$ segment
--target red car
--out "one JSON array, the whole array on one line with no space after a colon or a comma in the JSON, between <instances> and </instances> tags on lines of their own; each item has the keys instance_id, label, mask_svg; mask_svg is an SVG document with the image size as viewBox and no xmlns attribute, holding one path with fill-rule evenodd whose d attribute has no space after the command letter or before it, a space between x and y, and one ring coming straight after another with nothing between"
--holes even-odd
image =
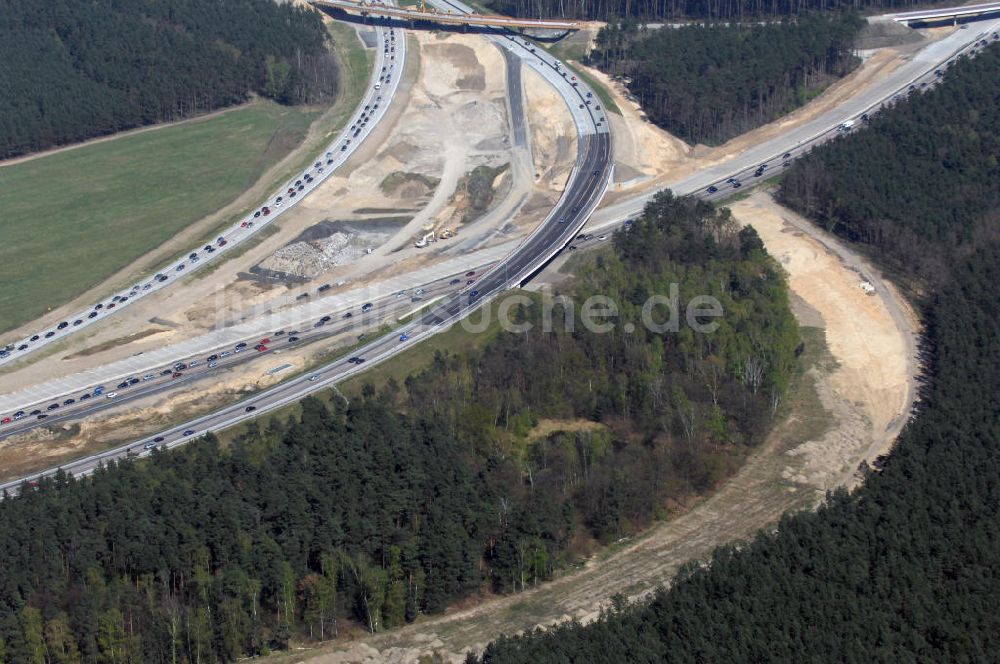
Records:
<instances>
[{"instance_id":1,"label":"red car","mask_svg":"<svg viewBox=\"0 0 1000 664\"><path fill-rule=\"evenodd\" d=\"M264 337L266 338L261 339L259 343L262 345L267 344L271 342L270 338Z\"/></svg>"},{"instance_id":2,"label":"red car","mask_svg":"<svg viewBox=\"0 0 1000 664\"><path fill-rule=\"evenodd\" d=\"M474 276L477 273L474 271L468 271L465 276L470 277Z\"/></svg>"},{"instance_id":3,"label":"red car","mask_svg":"<svg viewBox=\"0 0 1000 664\"><path fill-rule=\"evenodd\" d=\"M268 346L261 344L256 347L257 351L259 352L263 352L268 350Z\"/></svg>"},{"instance_id":4,"label":"red car","mask_svg":"<svg viewBox=\"0 0 1000 664\"><path fill-rule=\"evenodd\" d=\"M10 417L4 417L1 421L0 419L0 424L7 424L12 422L12 418Z\"/></svg>"}]
</instances>

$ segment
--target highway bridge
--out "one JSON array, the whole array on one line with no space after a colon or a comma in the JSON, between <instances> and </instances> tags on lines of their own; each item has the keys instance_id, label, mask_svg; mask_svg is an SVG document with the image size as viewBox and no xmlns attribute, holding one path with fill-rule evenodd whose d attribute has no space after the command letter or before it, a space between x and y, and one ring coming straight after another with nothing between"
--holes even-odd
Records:
<instances>
[{"instance_id":1,"label":"highway bridge","mask_svg":"<svg viewBox=\"0 0 1000 664\"><path fill-rule=\"evenodd\" d=\"M351 15L365 17L398 19L409 22L431 22L439 24L457 26L474 26L504 28L529 28L568 31L578 30L584 26L581 22L561 19L526 19L495 15L476 14L426 9L422 3L418 9L399 8L376 2L356 2L352 0L309 0L314 6L334 8Z\"/></svg>"},{"instance_id":2,"label":"highway bridge","mask_svg":"<svg viewBox=\"0 0 1000 664\"><path fill-rule=\"evenodd\" d=\"M949 20L953 22L957 22L962 19L973 19L989 15L1000 13L1000 2L978 4L944 8L938 8L902 13L893 15L892 19L897 22L906 24L913 23L936 22Z\"/></svg>"}]
</instances>

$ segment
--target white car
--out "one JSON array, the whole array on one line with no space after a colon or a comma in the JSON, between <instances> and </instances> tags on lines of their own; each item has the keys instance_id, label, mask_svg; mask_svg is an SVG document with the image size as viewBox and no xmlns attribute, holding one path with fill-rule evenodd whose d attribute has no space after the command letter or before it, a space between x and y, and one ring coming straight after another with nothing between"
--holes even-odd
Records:
<instances>
[{"instance_id":1,"label":"white car","mask_svg":"<svg viewBox=\"0 0 1000 664\"><path fill-rule=\"evenodd\" d=\"M106 398L111 399L115 398L117 395L117 393L115 392L110 392L106 394Z\"/></svg>"}]
</instances>

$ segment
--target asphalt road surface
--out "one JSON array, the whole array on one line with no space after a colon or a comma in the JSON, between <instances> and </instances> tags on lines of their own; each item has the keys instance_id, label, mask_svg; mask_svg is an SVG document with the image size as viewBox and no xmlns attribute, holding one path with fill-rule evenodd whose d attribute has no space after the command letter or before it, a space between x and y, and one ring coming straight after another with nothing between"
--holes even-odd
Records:
<instances>
[{"instance_id":1,"label":"asphalt road surface","mask_svg":"<svg viewBox=\"0 0 1000 664\"><path fill-rule=\"evenodd\" d=\"M397 90L405 64L405 39L400 29L376 25L377 40L375 62L367 90L350 121L313 164L275 193L211 243L193 248L182 257L135 284L131 289L106 298L87 310L79 312L48 328L0 347L0 366L18 360L51 343L65 339L72 334L108 318L138 300L181 281L184 277L213 262L252 236L307 196L348 160L384 116Z\"/></svg>"},{"instance_id":2,"label":"asphalt road surface","mask_svg":"<svg viewBox=\"0 0 1000 664\"><path fill-rule=\"evenodd\" d=\"M128 456L147 455L155 447L172 448L213 430L222 429L281 407L351 376L369 366L384 361L423 338L442 330L506 290L523 282L540 269L574 238L600 200L610 181L612 172L611 137L600 116L585 100L594 98L592 92L561 72L556 60L545 54L536 54L533 45L502 34L496 37L517 57L528 58L536 69L540 68L566 100L579 128L577 163L561 199L545 221L506 258L472 284L459 283L465 287L458 293L446 296L415 322L365 345L351 358L342 358L307 375L297 377L227 407L135 442L59 466L62 470L78 475L87 474L102 463ZM163 376L161 384L142 388L142 379L109 401L105 394L90 398L84 406L72 404L79 412L60 414L59 421L66 421L134 399L176 387ZM49 418L32 421L30 416L13 423L6 435L53 423ZM0 489L13 492L21 483L55 471L51 469L30 477L0 485ZM206 363L204 371L215 370ZM251 347L243 353L254 353ZM516 98L520 102L519 85Z\"/></svg>"},{"instance_id":3,"label":"asphalt road surface","mask_svg":"<svg viewBox=\"0 0 1000 664\"><path fill-rule=\"evenodd\" d=\"M147 446L174 447L209 431L221 429L293 402L307 394L334 384L373 364L387 360L402 349L442 329L508 288L529 278L576 236L602 195L611 172L610 136L606 131L594 133L581 132L576 176L551 216L507 258L472 285L440 301L431 311L403 330L386 335L356 351L356 357L364 358L364 364L351 363L346 359L338 360L307 376L300 377L213 413L131 444L62 466L64 470L76 474L87 473L101 463L130 454L148 454ZM879 87L880 98L869 91L819 120L828 124L818 130L809 124L804 131L812 132L805 137L795 132L748 151L726 166L717 167L687 179L688 193L696 192L705 197L719 197L733 194L732 188L722 190L728 178L751 179L762 164L778 158L782 162L764 170L768 176L782 168L786 151L792 158L812 145L843 132L831 120L843 122L879 106L897 95L906 93L909 85L932 84L928 77L936 77L934 70L949 60L972 49L970 42L989 37L1000 25L991 23L976 30L962 30L922 51L918 65L891 79L890 87ZM641 200L618 204L616 224L636 213L645 202ZM22 480L0 485L0 489L15 490ZM582 99L585 94L575 85L572 91ZM717 186L719 191L708 193L707 186ZM543 67L554 67L542 60Z\"/></svg>"}]
</instances>

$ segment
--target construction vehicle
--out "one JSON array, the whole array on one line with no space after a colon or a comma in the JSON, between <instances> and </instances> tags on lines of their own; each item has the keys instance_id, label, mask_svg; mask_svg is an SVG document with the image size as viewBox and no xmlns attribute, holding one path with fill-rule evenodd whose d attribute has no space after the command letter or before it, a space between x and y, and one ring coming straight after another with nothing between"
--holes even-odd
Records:
<instances>
[{"instance_id":1,"label":"construction vehicle","mask_svg":"<svg viewBox=\"0 0 1000 664\"><path fill-rule=\"evenodd\" d=\"M422 248L427 246L429 242L435 241L435 235L434 231L430 231L413 245L417 248Z\"/></svg>"}]
</instances>

